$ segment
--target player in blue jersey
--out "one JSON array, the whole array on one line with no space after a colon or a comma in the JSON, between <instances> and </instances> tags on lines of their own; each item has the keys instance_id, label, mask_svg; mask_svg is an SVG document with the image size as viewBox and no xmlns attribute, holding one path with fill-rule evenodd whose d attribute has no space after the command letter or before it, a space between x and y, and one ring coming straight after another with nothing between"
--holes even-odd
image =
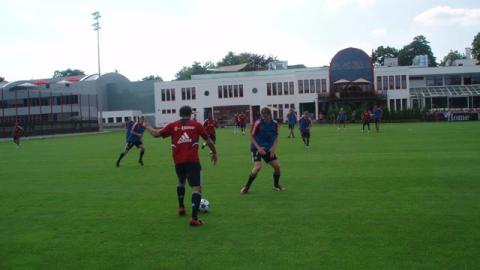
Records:
<instances>
[{"instance_id":1,"label":"player in blue jersey","mask_svg":"<svg viewBox=\"0 0 480 270\"><path fill-rule=\"evenodd\" d=\"M310 137L310 129L312 125L312 123L310 119L308 111L305 111L302 117L300 118L299 123L299 127L303 142L304 142L305 147L310 147L309 143Z\"/></svg>"},{"instance_id":2,"label":"player in blue jersey","mask_svg":"<svg viewBox=\"0 0 480 270\"><path fill-rule=\"evenodd\" d=\"M338 128L336 129L340 129L340 128L342 124L344 129L347 126L345 125L346 119L346 114L344 110L342 109L344 108L340 108L340 110L337 117L338 124Z\"/></svg>"},{"instance_id":3,"label":"player in blue jersey","mask_svg":"<svg viewBox=\"0 0 480 270\"><path fill-rule=\"evenodd\" d=\"M126 142L128 142L128 137L130 136L130 132L132 127L135 123L130 116L129 118L128 116L128 119L125 125L126 129Z\"/></svg>"},{"instance_id":4,"label":"player in blue jersey","mask_svg":"<svg viewBox=\"0 0 480 270\"><path fill-rule=\"evenodd\" d=\"M138 122L133 124L130 130L130 133L127 139L127 142L124 150L120 155L116 163L117 168L118 167L120 166L120 162L122 159L129 151L133 146L135 146L140 149L140 154L138 162L143 166L144 165L143 161L143 157L145 152L145 148L143 144L142 139L145 129L144 118L145 117L141 116Z\"/></svg>"},{"instance_id":5,"label":"player in blue jersey","mask_svg":"<svg viewBox=\"0 0 480 270\"><path fill-rule=\"evenodd\" d=\"M288 114L287 115L288 127L290 132L288 136L288 138L295 138L294 133L294 129L297 122L297 114L292 107L290 110Z\"/></svg>"},{"instance_id":6,"label":"player in blue jersey","mask_svg":"<svg viewBox=\"0 0 480 270\"><path fill-rule=\"evenodd\" d=\"M240 191L241 194L247 194L262 165L261 161L262 159L272 167L274 171L273 176L273 189L277 191L282 191L285 189L279 184L280 176L280 165L277 159L276 153L276 149L278 142L278 123L272 119L270 108L264 107L261 111L261 118L254 123L250 133L250 139L251 143L250 147L254 164L253 168L246 184Z\"/></svg>"},{"instance_id":7,"label":"player in blue jersey","mask_svg":"<svg viewBox=\"0 0 480 270\"><path fill-rule=\"evenodd\" d=\"M379 132L380 127L381 119L383 112L381 108L379 106L375 106L373 114L374 114L374 120L375 124L376 132Z\"/></svg>"}]
</instances>

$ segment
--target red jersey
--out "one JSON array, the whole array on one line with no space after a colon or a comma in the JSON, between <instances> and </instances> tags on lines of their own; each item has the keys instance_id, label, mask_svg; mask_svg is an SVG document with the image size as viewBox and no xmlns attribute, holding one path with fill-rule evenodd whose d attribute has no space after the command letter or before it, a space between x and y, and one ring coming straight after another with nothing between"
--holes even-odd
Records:
<instances>
[{"instance_id":1,"label":"red jersey","mask_svg":"<svg viewBox=\"0 0 480 270\"><path fill-rule=\"evenodd\" d=\"M207 133L210 135L214 135L216 132L215 128L217 127L217 121L213 119L207 119L206 121L205 119L204 126L205 128Z\"/></svg>"},{"instance_id":2,"label":"red jersey","mask_svg":"<svg viewBox=\"0 0 480 270\"><path fill-rule=\"evenodd\" d=\"M246 120L246 115L244 113L240 113L238 116L239 122L242 124L244 124Z\"/></svg>"},{"instance_id":3,"label":"red jersey","mask_svg":"<svg viewBox=\"0 0 480 270\"><path fill-rule=\"evenodd\" d=\"M182 163L191 162L199 162L198 151L198 142L201 135L207 141L208 135L205 129L201 124L194 120L185 119L187 120L180 119L182 120L175 121L168 124L160 130L160 136L165 137L171 137L172 155L173 155L174 163L177 165Z\"/></svg>"},{"instance_id":4,"label":"red jersey","mask_svg":"<svg viewBox=\"0 0 480 270\"><path fill-rule=\"evenodd\" d=\"M362 114L362 120L365 121L369 121L370 119L370 113L368 111L364 111Z\"/></svg>"},{"instance_id":5,"label":"red jersey","mask_svg":"<svg viewBox=\"0 0 480 270\"><path fill-rule=\"evenodd\" d=\"M16 125L13 130L13 136L20 136L20 135L23 130L23 128L21 127L22 126Z\"/></svg>"}]
</instances>

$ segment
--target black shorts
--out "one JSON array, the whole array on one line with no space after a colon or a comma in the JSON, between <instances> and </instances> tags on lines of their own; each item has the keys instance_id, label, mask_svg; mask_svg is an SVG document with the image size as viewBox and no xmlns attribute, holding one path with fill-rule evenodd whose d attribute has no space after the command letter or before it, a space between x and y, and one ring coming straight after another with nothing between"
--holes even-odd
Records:
<instances>
[{"instance_id":1,"label":"black shorts","mask_svg":"<svg viewBox=\"0 0 480 270\"><path fill-rule=\"evenodd\" d=\"M254 162L259 162L262 158L266 163L270 163L272 161L277 160L277 156L275 154L273 158L270 157L270 151L268 150L264 151L266 152L265 155L260 155L260 154L257 149L251 149L252 157L252 158Z\"/></svg>"},{"instance_id":2,"label":"black shorts","mask_svg":"<svg viewBox=\"0 0 480 270\"><path fill-rule=\"evenodd\" d=\"M375 123L379 123L382 121L378 118L374 119Z\"/></svg>"},{"instance_id":3,"label":"black shorts","mask_svg":"<svg viewBox=\"0 0 480 270\"><path fill-rule=\"evenodd\" d=\"M295 124L288 124L288 128L290 129L294 129L295 128Z\"/></svg>"},{"instance_id":4,"label":"black shorts","mask_svg":"<svg viewBox=\"0 0 480 270\"><path fill-rule=\"evenodd\" d=\"M209 137L213 142L215 145L216 141L216 134L210 134Z\"/></svg>"},{"instance_id":5,"label":"black shorts","mask_svg":"<svg viewBox=\"0 0 480 270\"><path fill-rule=\"evenodd\" d=\"M187 163L183 163L175 165L176 172L179 182L183 184L187 179L189 184L192 187L197 186L201 186L202 182L201 171L201 167L200 163L196 162L185 162Z\"/></svg>"},{"instance_id":6,"label":"black shorts","mask_svg":"<svg viewBox=\"0 0 480 270\"><path fill-rule=\"evenodd\" d=\"M243 130L246 126L246 124L245 123L241 123L240 126Z\"/></svg>"},{"instance_id":7,"label":"black shorts","mask_svg":"<svg viewBox=\"0 0 480 270\"><path fill-rule=\"evenodd\" d=\"M341 124L345 124L345 120L344 119L340 119L342 120L339 120L340 125Z\"/></svg>"},{"instance_id":8,"label":"black shorts","mask_svg":"<svg viewBox=\"0 0 480 270\"><path fill-rule=\"evenodd\" d=\"M20 136L13 136L13 139L14 141L18 141L20 138Z\"/></svg>"},{"instance_id":9,"label":"black shorts","mask_svg":"<svg viewBox=\"0 0 480 270\"><path fill-rule=\"evenodd\" d=\"M141 147L139 146L144 144L143 143L142 141L135 141L133 142L127 142L125 148L125 150L129 150L134 146L138 147L137 148Z\"/></svg>"},{"instance_id":10,"label":"black shorts","mask_svg":"<svg viewBox=\"0 0 480 270\"><path fill-rule=\"evenodd\" d=\"M301 130L301 136L304 138L310 138L310 131L308 130Z\"/></svg>"}]
</instances>

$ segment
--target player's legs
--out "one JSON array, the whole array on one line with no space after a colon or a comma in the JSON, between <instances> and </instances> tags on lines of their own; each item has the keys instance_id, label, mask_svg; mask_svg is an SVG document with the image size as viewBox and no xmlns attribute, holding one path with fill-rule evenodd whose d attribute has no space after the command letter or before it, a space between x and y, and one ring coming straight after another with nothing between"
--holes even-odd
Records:
<instances>
[{"instance_id":1,"label":"player's legs","mask_svg":"<svg viewBox=\"0 0 480 270\"><path fill-rule=\"evenodd\" d=\"M118 159L117 158L116 166L119 167L120 163L120 162L123 158L129 151L133 146L135 144L131 142L127 142L125 146L124 150L120 155Z\"/></svg>"},{"instance_id":2,"label":"player's legs","mask_svg":"<svg viewBox=\"0 0 480 270\"><path fill-rule=\"evenodd\" d=\"M380 122L381 121L377 120L375 122L375 127L377 132L379 132L380 126Z\"/></svg>"},{"instance_id":3,"label":"player's legs","mask_svg":"<svg viewBox=\"0 0 480 270\"><path fill-rule=\"evenodd\" d=\"M251 185L255 179L258 173L261 169L262 165L260 156L258 152L256 151L251 153L253 154L252 155L254 163L252 170L245 185L241 190L241 194L245 194L248 193L249 190Z\"/></svg>"},{"instance_id":4,"label":"player's legs","mask_svg":"<svg viewBox=\"0 0 480 270\"><path fill-rule=\"evenodd\" d=\"M277 160L275 156L274 159L269 162L270 165L273 169L274 170L273 175L273 186L275 190L279 191L283 191L285 189L279 184L280 176L280 165L278 160Z\"/></svg>"},{"instance_id":5,"label":"player's legs","mask_svg":"<svg viewBox=\"0 0 480 270\"><path fill-rule=\"evenodd\" d=\"M310 131L307 131L305 135L306 139L306 146L309 147L310 135Z\"/></svg>"},{"instance_id":6,"label":"player's legs","mask_svg":"<svg viewBox=\"0 0 480 270\"><path fill-rule=\"evenodd\" d=\"M145 152L145 148L143 143L139 142L141 143L138 146L139 150L140 148L140 153L138 162L143 166L144 165L143 161L143 157Z\"/></svg>"},{"instance_id":7,"label":"player's legs","mask_svg":"<svg viewBox=\"0 0 480 270\"><path fill-rule=\"evenodd\" d=\"M185 191L185 184L187 177L185 166L182 164L175 166L177 176L178 180L177 187L177 196L179 205L179 209L178 211L179 215L184 215L185 213L184 199Z\"/></svg>"},{"instance_id":8,"label":"player's legs","mask_svg":"<svg viewBox=\"0 0 480 270\"><path fill-rule=\"evenodd\" d=\"M192 214L190 222L190 225L194 226L203 225L202 221L198 219L198 213L201 200L202 196L201 189L201 167L199 163L186 163L186 173L189 184L192 189L192 195L191 199L192 203Z\"/></svg>"}]
</instances>

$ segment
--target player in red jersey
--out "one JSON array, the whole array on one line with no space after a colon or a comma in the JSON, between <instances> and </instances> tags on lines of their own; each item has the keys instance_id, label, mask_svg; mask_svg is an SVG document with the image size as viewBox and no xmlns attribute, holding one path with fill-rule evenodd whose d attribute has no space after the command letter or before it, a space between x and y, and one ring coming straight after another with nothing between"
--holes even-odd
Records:
<instances>
[{"instance_id":1,"label":"player in red jersey","mask_svg":"<svg viewBox=\"0 0 480 270\"><path fill-rule=\"evenodd\" d=\"M16 122L15 123L12 133L14 143L18 146L16 147L19 148L20 146L20 136L23 131L23 128L18 124L20 123Z\"/></svg>"},{"instance_id":2,"label":"player in red jersey","mask_svg":"<svg viewBox=\"0 0 480 270\"><path fill-rule=\"evenodd\" d=\"M204 139L211 150L211 160L215 165L217 161L217 154L215 146L202 125L196 121L191 119L192 111L191 107L184 106L179 109L180 120L175 121L168 124L162 129L155 129L148 125L146 127L152 136L157 137L171 137L172 153L178 179L177 192L179 204L179 215L185 215L184 197L185 191L185 183L187 179L192 189L192 215L189 224L192 226L200 226L204 224L198 217L198 212L200 203L202 196L201 184L202 180L201 175L201 168L198 153L198 142L201 136Z\"/></svg>"},{"instance_id":3,"label":"player in red jersey","mask_svg":"<svg viewBox=\"0 0 480 270\"><path fill-rule=\"evenodd\" d=\"M216 129L218 126L218 124L216 120L211 117L213 116L209 115L207 119L205 120L204 125L206 131L209 137L212 141L215 145L216 143ZM201 148L204 149L207 144L204 141Z\"/></svg>"},{"instance_id":4,"label":"player in red jersey","mask_svg":"<svg viewBox=\"0 0 480 270\"><path fill-rule=\"evenodd\" d=\"M235 113L234 118L234 122L235 126L234 129L234 134L236 134L237 130L238 129L240 128L239 115L238 113Z\"/></svg>"},{"instance_id":5,"label":"player in red jersey","mask_svg":"<svg viewBox=\"0 0 480 270\"><path fill-rule=\"evenodd\" d=\"M245 114L242 112L241 111L238 115L238 119L240 126L242 134L243 135L245 135L246 122L246 118L247 118Z\"/></svg>"},{"instance_id":6,"label":"player in red jersey","mask_svg":"<svg viewBox=\"0 0 480 270\"><path fill-rule=\"evenodd\" d=\"M368 132L370 132L370 127L369 123L370 121L371 115L370 111L366 108L365 108L361 115L363 124L362 131L363 133L365 130L365 126L369 127L368 128Z\"/></svg>"}]
</instances>

